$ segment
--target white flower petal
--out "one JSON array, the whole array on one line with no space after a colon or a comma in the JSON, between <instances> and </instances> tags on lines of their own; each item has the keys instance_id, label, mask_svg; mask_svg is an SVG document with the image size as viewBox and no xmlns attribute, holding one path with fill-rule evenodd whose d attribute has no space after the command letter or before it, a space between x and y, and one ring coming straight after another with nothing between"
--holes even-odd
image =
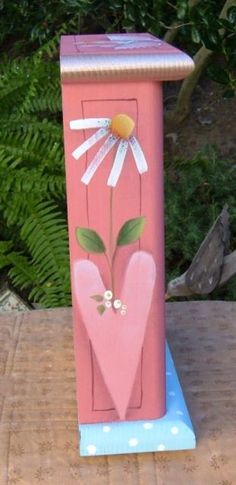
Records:
<instances>
[{"instance_id":1,"label":"white flower petal","mask_svg":"<svg viewBox=\"0 0 236 485\"><path fill-rule=\"evenodd\" d=\"M81 180L84 184L88 185L97 170L101 164L103 160L118 140L114 135L110 135L98 151L94 158L91 162L81 179Z\"/></svg>"},{"instance_id":2,"label":"white flower petal","mask_svg":"<svg viewBox=\"0 0 236 485\"><path fill-rule=\"evenodd\" d=\"M77 160L89 149L101 139L109 132L109 130L105 128L102 128L99 130L94 134L90 137L83 143L77 148L73 151L72 156Z\"/></svg>"},{"instance_id":3,"label":"white flower petal","mask_svg":"<svg viewBox=\"0 0 236 485\"><path fill-rule=\"evenodd\" d=\"M147 171L148 170L148 166L146 161L145 156L139 143L135 136L133 136L129 138L129 143L132 150L135 162L139 173L141 174Z\"/></svg>"},{"instance_id":4,"label":"white flower petal","mask_svg":"<svg viewBox=\"0 0 236 485\"><path fill-rule=\"evenodd\" d=\"M124 163L128 147L128 142L125 140L121 140L118 147L112 169L109 176L107 183L108 187L109 186L115 187L117 183L121 173Z\"/></svg>"},{"instance_id":5,"label":"white flower petal","mask_svg":"<svg viewBox=\"0 0 236 485\"><path fill-rule=\"evenodd\" d=\"M70 121L70 128L73 130L80 130L92 128L96 128L107 127L110 125L111 119L109 118L86 118L88 119L84 119L74 120Z\"/></svg>"}]
</instances>

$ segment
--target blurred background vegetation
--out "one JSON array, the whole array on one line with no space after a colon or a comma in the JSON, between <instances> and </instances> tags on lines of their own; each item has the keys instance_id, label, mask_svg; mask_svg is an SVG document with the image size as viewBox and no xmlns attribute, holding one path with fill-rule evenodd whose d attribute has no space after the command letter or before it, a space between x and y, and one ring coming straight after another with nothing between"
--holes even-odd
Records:
<instances>
[{"instance_id":1,"label":"blurred background vegetation","mask_svg":"<svg viewBox=\"0 0 236 485\"><path fill-rule=\"evenodd\" d=\"M70 288L62 127L59 68L58 59L60 34L69 33L138 32L148 31L180 47L195 58L196 67L192 75L180 84L175 104L166 115L166 122L175 127L186 117L191 109L191 96L201 76L208 77L222 85L221 93L226 98L234 97L236 86L236 0L179 0L175 1L155 0L115 0L111 2L102 0L46 0L40 4L34 0L0 1L0 50L1 56L0 81L0 268L2 281L7 280L21 294L31 302L45 307L66 306L70 304ZM193 154L192 160L172 156L166 162L165 180L166 194L166 247L167 279L175 276L187 268L199 244L225 203L229 205L231 217L232 245L236 243L235 166L232 160L225 160L211 147L206 147L202 152ZM236 299L236 285L234 277L224 288L213 293L212 298Z\"/></svg>"}]
</instances>

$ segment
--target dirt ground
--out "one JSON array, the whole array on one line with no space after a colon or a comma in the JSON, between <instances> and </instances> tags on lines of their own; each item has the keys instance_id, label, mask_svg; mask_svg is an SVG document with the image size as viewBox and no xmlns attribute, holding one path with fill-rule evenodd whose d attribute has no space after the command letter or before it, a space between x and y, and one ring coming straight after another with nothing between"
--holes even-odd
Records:
<instances>
[{"instance_id":1,"label":"dirt ground","mask_svg":"<svg viewBox=\"0 0 236 485\"><path fill-rule=\"evenodd\" d=\"M189 116L178 126L170 129L165 125L165 157L178 156L189 159L194 157L195 153L209 144L214 146L221 157L231 160L234 164L236 161L236 97L227 99L222 96L222 87L218 84L208 80L204 80L196 88L192 98L191 109ZM173 83L165 85L164 94L164 102L166 110L170 110L174 104L178 87Z\"/></svg>"}]
</instances>

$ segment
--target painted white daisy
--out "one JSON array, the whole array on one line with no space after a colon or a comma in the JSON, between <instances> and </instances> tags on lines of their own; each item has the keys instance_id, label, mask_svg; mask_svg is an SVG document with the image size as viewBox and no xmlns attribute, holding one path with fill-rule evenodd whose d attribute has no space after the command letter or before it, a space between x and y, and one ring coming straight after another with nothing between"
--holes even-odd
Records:
<instances>
[{"instance_id":1,"label":"painted white daisy","mask_svg":"<svg viewBox=\"0 0 236 485\"><path fill-rule=\"evenodd\" d=\"M134 120L125 114L118 114L111 118L89 118L70 121L70 128L73 130L84 130L94 128L98 128L98 130L73 151L72 156L77 160L102 138L107 137L103 144L99 149L87 168L81 179L84 184L88 185L99 167L108 153L110 152L114 145L118 144L117 150L112 168L107 181L107 186L115 187L119 179L125 160L126 155L129 147L131 148L136 166L139 173L143 174L149 169L142 149L136 137L132 135L135 125Z\"/></svg>"}]
</instances>

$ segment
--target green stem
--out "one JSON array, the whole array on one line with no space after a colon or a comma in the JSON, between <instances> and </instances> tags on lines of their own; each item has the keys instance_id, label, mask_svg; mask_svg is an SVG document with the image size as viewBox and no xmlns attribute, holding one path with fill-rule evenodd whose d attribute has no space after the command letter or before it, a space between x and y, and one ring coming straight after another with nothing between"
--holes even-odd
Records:
<instances>
[{"instance_id":1,"label":"green stem","mask_svg":"<svg viewBox=\"0 0 236 485\"><path fill-rule=\"evenodd\" d=\"M113 272L112 263L107 253L106 252L104 253L105 259L106 259L110 274L111 285L111 289L114 295L114 277Z\"/></svg>"},{"instance_id":2,"label":"green stem","mask_svg":"<svg viewBox=\"0 0 236 485\"><path fill-rule=\"evenodd\" d=\"M112 186L110 190L109 207L109 244L108 255L106 252L105 255L110 272L111 288L114 296L115 289L114 274L114 256L116 252L116 247L113 253L113 249L114 245L113 236L113 190Z\"/></svg>"},{"instance_id":3,"label":"green stem","mask_svg":"<svg viewBox=\"0 0 236 485\"><path fill-rule=\"evenodd\" d=\"M113 247L113 188L111 187L110 191L109 210L110 225L109 228L109 252L110 260L112 263Z\"/></svg>"}]
</instances>

